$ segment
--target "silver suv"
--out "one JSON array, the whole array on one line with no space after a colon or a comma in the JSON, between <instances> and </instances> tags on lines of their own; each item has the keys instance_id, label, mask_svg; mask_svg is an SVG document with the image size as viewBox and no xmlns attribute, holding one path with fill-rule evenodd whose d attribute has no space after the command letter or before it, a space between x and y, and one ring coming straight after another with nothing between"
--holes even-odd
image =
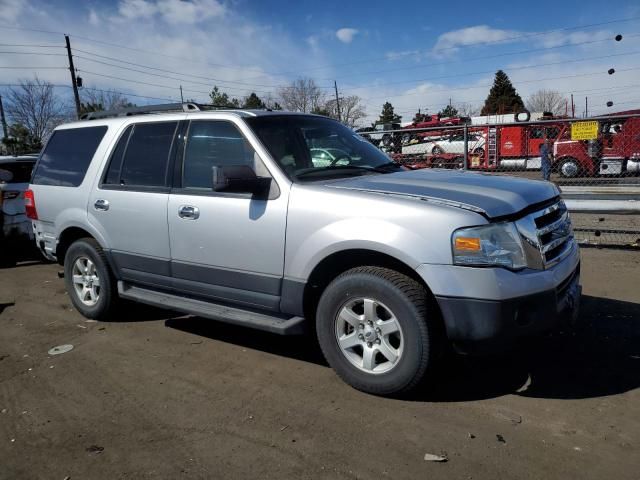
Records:
<instances>
[{"instance_id":1,"label":"silver suv","mask_svg":"<svg viewBox=\"0 0 640 480\"><path fill-rule=\"evenodd\" d=\"M93 114L84 120L58 127L40 156L26 198L37 244L45 255L63 265L66 287L76 308L88 318L105 318L119 299L127 299L281 334L297 334L314 329L327 361L350 386L382 396L407 392L417 386L447 344L468 352L512 343L515 338L548 330L575 319L580 296L578 251L565 205L553 183L458 171L406 170L341 123L319 116L267 111L207 111L191 103ZM331 151L328 161L314 162L314 151Z\"/></svg>"}]
</instances>

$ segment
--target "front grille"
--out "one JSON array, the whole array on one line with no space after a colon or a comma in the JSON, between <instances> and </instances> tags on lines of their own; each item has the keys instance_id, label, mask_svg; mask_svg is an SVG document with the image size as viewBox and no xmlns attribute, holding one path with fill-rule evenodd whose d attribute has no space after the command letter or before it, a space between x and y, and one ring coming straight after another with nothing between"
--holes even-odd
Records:
<instances>
[{"instance_id":1,"label":"front grille","mask_svg":"<svg viewBox=\"0 0 640 480\"><path fill-rule=\"evenodd\" d=\"M560 200L555 204L526 216L516 222L519 231L525 241L528 259L532 266L543 269L548 268L556 264L569 254L574 246L573 233L569 216L564 202Z\"/></svg>"}]
</instances>

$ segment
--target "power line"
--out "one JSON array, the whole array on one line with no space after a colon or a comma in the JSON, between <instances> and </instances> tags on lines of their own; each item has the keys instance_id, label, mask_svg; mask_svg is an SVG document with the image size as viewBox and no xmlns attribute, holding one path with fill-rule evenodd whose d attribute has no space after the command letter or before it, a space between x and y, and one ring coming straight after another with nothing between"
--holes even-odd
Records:
<instances>
[{"instance_id":1,"label":"power line","mask_svg":"<svg viewBox=\"0 0 640 480\"><path fill-rule=\"evenodd\" d=\"M147 96L135 94L114 90L109 90L101 89L90 87L83 87L82 90L88 90L100 92L105 93L113 93L118 94L129 97L133 97L149 99L153 100L174 101L176 100L174 98L158 97ZM0 84L0 87L21 87L24 85L30 86L34 84ZM57 88L61 88L70 89L73 88L69 85L62 85L52 84L52 87Z\"/></svg>"},{"instance_id":2,"label":"power line","mask_svg":"<svg viewBox=\"0 0 640 480\"><path fill-rule=\"evenodd\" d=\"M84 56L78 55L74 55L74 57L99 64L122 69L139 73L146 75L168 79L176 80L182 82L186 81L192 84L196 84L200 85L211 86L212 82L207 83L190 80L182 78L171 77L162 74L149 72L115 64L89 58ZM263 90L259 90L251 89L257 93L272 93L269 91ZM170 72L165 70L157 69L169 73L175 73L180 74L176 72ZM228 90L228 86L220 85L227 90Z\"/></svg>"},{"instance_id":3,"label":"power line","mask_svg":"<svg viewBox=\"0 0 640 480\"><path fill-rule=\"evenodd\" d=\"M29 70L48 69L66 69L67 67L42 66L0 66L1 69L25 69Z\"/></svg>"},{"instance_id":4,"label":"power line","mask_svg":"<svg viewBox=\"0 0 640 480\"><path fill-rule=\"evenodd\" d=\"M361 72L351 75L343 75L338 78L342 79L357 76L391 72L427 68L431 68L437 66L447 65L459 63L469 63L475 61L490 59L516 55L521 55L564 48L575 47L597 43L602 43L610 41L612 39L604 39L600 40L592 40L588 41L549 47L543 47L535 49L530 49L483 56L470 58L465 58L442 62L432 63L414 66L402 67L372 71ZM626 35L627 38L632 38L640 36L640 34ZM344 89L349 90L357 87Z\"/></svg>"},{"instance_id":5,"label":"power line","mask_svg":"<svg viewBox=\"0 0 640 480\"><path fill-rule=\"evenodd\" d=\"M49 45L29 44L0 44L1 47L21 47L42 48L64 48L63 46L59 45Z\"/></svg>"},{"instance_id":6,"label":"power line","mask_svg":"<svg viewBox=\"0 0 640 480\"><path fill-rule=\"evenodd\" d=\"M504 68L503 71L508 72L516 71L549 66L569 64L615 57L634 55L640 54L640 51L633 51L624 53L612 54L594 57L585 57L580 59L568 60L539 64L535 64L509 68ZM468 77L468 73L462 74L455 74L404 81L379 83L375 84L367 84L352 88L342 90L354 90L364 88L379 87L409 83L418 83L433 80L445 79L449 78ZM495 72L495 69L485 71L473 71L475 75L489 74Z\"/></svg>"},{"instance_id":7,"label":"power line","mask_svg":"<svg viewBox=\"0 0 640 480\"><path fill-rule=\"evenodd\" d=\"M378 99L384 99L409 96L422 95L440 92L444 92L460 90L470 90L484 88L490 88L492 84L487 85L480 85L469 87L456 87L432 90L428 92L417 92L401 94L364 98L361 100L368 101ZM562 79L575 78L598 75L608 75L608 72L597 71L599 72L593 72L587 73L553 77L541 78L533 80L526 80L516 81L520 84ZM640 69L640 66L616 70L619 72L631 71Z\"/></svg>"},{"instance_id":8,"label":"power line","mask_svg":"<svg viewBox=\"0 0 640 480\"><path fill-rule=\"evenodd\" d=\"M80 52L100 58L102 58L114 61L147 69L189 77L198 78L213 81L213 82L228 83L250 86L258 86L271 88L276 87L282 87L285 85L278 85L256 84L226 80L192 74L187 74L173 71L150 66L144 65L138 63L125 61L117 58L111 57L80 49L73 49L77 52ZM96 62L98 61L94 60L78 56L81 58Z\"/></svg>"},{"instance_id":9,"label":"power line","mask_svg":"<svg viewBox=\"0 0 640 480\"><path fill-rule=\"evenodd\" d=\"M105 74L83 70L78 69L78 71L87 74L94 75L107 78L119 80L131 83L134 83L143 85L169 89L174 90L178 90L180 86L172 86L157 84L146 82L139 81L131 79L113 76ZM186 90L184 91L189 91L194 93L209 94L210 92L199 91L195 90Z\"/></svg>"},{"instance_id":10,"label":"power line","mask_svg":"<svg viewBox=\"0 0 640 480\"><path fill-rule=\"evenodd\" d=\"M0 51L0 54L12 54L29 55L50 56L66 56L65 54L53 53L43 52L45 53L35 52L30 52L10 51Z\"/></svg>"},{"instance_id":11,"label":"power line","mask_svg":"<svg viewBox=\"0 0 640 480\"><path fill-rule=\"evenodd\" d=\"M504 38L493 42L478 42L452 47L437 50L442 51L449 49L458 49L481 45L490 45L493 43L504 43L511 41L565 31L584 29L611 24L628 22L640 19L640 17L626 17L628 18L616 19L607 21L561 28L509 37ZM388 60L387 56L335 64L329 64L303 70L299 70L284 72L266 72L259 76L249 78L258 78L271 75L276 76L285 76L289 74L347 65L377 62L381 60ZM189 59L179 56L165 54L154 51L147 50L94 39L89 37L77 35L70 35L76 38L91 42L143 53L181 60L184 61ZM59 32L1 25L0 28L30 31L52 34L64 34L64 32ZM251 65L243 66L234 66L211 63L205 63L218 68L226 68L239 70L254 69L259 68Z\"/></svg>"}]
</instances>

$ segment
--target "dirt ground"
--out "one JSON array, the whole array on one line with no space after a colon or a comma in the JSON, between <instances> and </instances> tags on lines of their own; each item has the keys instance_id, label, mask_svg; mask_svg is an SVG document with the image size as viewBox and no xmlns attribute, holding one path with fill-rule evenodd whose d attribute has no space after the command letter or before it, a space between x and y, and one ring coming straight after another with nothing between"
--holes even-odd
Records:
<instances>
[{"instance_id":1,"label":"dirt ground","mask_svg":"<svg viewBox=\"0 0 640 480\"><path fill-rule=\"evenodd\" d=\"M512 353L483 358L449 357L429 386L406 401L375 397L351 389L336 377L308 338L280 337L198 318L182 317L142 306L129 306L114 322L88 322L71 307L55 265L25 264L0 271L0 479L294 478L493 479L640 479L640 252L589 248L582 251L584 294L581 317L586 327L577 335L558 335L526 344ZM47 350L60 344L73 344L72 351L52 357ZM448 463L424 461L425 453L448 455Z\"/></svg>"}]
</instances>

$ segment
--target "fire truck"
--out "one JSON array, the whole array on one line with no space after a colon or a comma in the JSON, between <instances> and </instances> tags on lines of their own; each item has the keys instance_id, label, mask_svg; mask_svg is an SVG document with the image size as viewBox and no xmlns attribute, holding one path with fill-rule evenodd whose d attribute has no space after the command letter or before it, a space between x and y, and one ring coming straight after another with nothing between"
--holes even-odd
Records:
<instances>
[{"instance_id":1,"label":"fire truck","mask_svg":"<svg viewBox=\"0 0 640 480\"><path fill-rule=\"evenodd\" d=\"M597 138L589 140L571 140L570 135L555 142L553 148L556 169L563 177L574 177L582 175L618 175L634 173L640 173L640 117L628 117L634 115L640 114L640 110L633 110L605 116L610 118L598 119L598 133Z\"/></svg>"}]
</instances>

